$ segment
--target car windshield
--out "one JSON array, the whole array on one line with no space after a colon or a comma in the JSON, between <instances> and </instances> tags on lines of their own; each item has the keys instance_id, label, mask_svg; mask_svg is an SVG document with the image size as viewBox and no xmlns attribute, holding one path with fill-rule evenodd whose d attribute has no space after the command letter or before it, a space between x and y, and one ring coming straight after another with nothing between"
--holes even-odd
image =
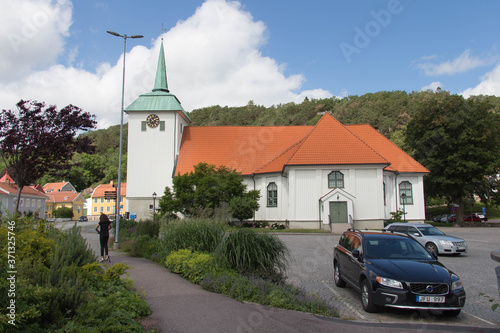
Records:
<instances>
[{"instance_id":1,"label":"car windshield","mask_svg":"<svg viewBox=\"0 0 500 333\"><path fill-rule=\"evenodd\" d=\"M433 236L444 235L444 233L437 229L433 227L427 226L421 226L417 227L422 234L426 236Z\"/></svg>"},{"instance_id":2,"label":"car windshield","mask_svg":"<svg viewBox=\"0 0 500 333\"><path fill-rule=\"evenodd\" d=\"M432 260L433 258L428 251L418 243L412 239L402 237L392 239L380 238L367 239L365 243L366 245L365 254L367 258L376 259L404 259L427 260Z\"/></svg>"}]
</instances>

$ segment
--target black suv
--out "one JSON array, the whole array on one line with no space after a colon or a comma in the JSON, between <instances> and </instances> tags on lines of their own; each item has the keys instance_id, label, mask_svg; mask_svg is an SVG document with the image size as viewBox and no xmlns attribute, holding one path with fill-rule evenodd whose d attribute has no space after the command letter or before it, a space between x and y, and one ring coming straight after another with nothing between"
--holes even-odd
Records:
<instances>
[{"instance_id":1,"label":"black suv","mask_svg":"<svg viewBox=\"0 0 500 333\"><path fill-rule=\"evenodd\" d=\"M392 307L406 309L442 310L443 314L450 316L458 316L465 303L466 295L459 277L448 269L437 260L437 256L431 254L419 243L411 237L399 233L372 231L362 231L350 229L344 232L334 250L333 262L335 283L337 287L343 287L348 284L361 293L361 299L364 310L368 312L377 312L380 306Z\"/></svg>"}]
</instances>

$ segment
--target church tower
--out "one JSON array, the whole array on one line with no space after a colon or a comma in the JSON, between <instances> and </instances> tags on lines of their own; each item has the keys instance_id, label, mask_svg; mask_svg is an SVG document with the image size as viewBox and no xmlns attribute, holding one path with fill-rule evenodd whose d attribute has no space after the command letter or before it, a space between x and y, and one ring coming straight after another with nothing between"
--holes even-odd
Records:
<instances>
[{"instance_id":1,"label":"church tower","mask_svg":"<svg viewBox=\"0 0 500 333\"><path fill-rule=\"evenodd\" d=\"M153 193L156 193L159 199L164 193L165 187L171 187L184 127L191 121L177 97L169 92L167 81L163 44L162 40L160 50L154 86L151 92L140 95L136 100L125 109L129 117L128 126L127 179L127 207L131 215L136 215L136 220L151 218L153 211ZM155 205L158 207L158 200Z\"/></svg>"}]
</instances>

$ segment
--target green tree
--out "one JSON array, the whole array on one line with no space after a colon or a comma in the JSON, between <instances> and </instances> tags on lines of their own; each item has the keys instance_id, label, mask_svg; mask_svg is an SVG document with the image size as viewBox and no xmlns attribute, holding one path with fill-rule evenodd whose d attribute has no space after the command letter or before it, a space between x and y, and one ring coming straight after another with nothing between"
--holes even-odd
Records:
<instances>
[{"instance_id":1,"label":"green tree","mask_svg":"<svg viewBox=\"0 0 500 333\"><path fill-rule=\"evenodd\" d=\"M252 190L240 197L236 197L231 200L229 204L228 212L235 218L241 221L247 219L251 219L254 215L255 211L259 210L259 205L258 201L260 197L260 192L257 190Z\"/></svg>"},{"instance_id":2,"label":"green tree","mask_svg":"<svg viewBox=\"0 0 500 333\"><path fill-rule=\"evenodd\" d=\"M490 111L494 108L486 99L466 99L458 95L451 95L447 92L442 91L420 101L419 108L407 126L406 142L414 151L414 157L431 171L425 178L426 195L445 197L460 206L457 211L457 221L463 221L463 201L477 190L477 184L483 181L485 176L494 174L500 165L500 115Z\"/></svg>"},{"instance_id":3,"label":"green tree","mask_svg":"<svg viewBox=\"0 0 500 333\"><path fill-rule=\"evenodd\" d=\"M173 191L168 186L159 202L160 211L164 214L170 214L174 212L179 212L187 216L213 215L216 209L228 205L233 198L242 197L246 195L246 186L243 182L241 175L237 172L224 166L217 167L206 163L200 163L194 167L194 171L173 178ZM255 193L253 197L255 199Z\"/></svg>"}]
</instances>

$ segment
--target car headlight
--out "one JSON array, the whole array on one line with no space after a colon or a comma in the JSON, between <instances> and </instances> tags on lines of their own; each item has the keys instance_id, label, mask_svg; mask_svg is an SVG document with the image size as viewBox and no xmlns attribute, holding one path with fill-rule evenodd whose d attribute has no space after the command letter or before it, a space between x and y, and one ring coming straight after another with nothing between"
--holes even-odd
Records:
<instances>
[{"instance_id":1,"label":"car headlight","mask_svg":"<svg viewBox=\"0 0 500 333\"><path fill-rule=\"evenodd\" d=\"M442 245L449 246L453 246L453 243L451 241L445 240L439 240L439 243Z\"/></svg>"},{"instance_id":2,"label":"car headlight","mask_svg":"<svg viewBox=\"0 0 500 333\"><path fill-rule=\"evenodd\" d=\"M399 281L383 277L377 276L377 279L378 283L384 286L390 287L392 288L403 289L402 283Z\"/></svg>"},{"instance_id":3,"label":"car headlight","mask_svg":"<svg viewBox=\"0 0 500 333\"><path fill-rule=\"evenodd\" d=\"M463 289L463 285L459 277L455 275L452 275L452 279L451 290L453 291Z\"/></svg>"}]
</instances>

